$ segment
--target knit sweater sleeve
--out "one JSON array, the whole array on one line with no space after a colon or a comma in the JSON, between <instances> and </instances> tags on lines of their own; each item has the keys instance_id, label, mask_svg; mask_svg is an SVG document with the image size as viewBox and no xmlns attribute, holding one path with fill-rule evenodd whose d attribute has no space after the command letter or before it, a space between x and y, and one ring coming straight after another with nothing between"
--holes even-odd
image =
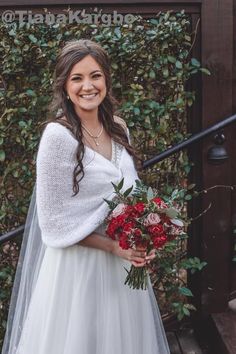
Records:
<instances>
[{"instance_id":1,"label":"knit sweater sleeve","mask_svg":"<svg viewBox=\"0 0 236 354\"><path fill-rule=\"evenodd\" d=\"M37 173L36 186L36 197L39 225L41 229L43 242L49 246L54 247L66 247L78 242L92 232L93 225L89 221L89 211L83 218L83 204L78 197L72 197L73 191L73 172L76 162L76 150L78 142L73 138L71 134L66 128L61 126L57 123L49 123L46 128L41 139L37 157L36 169ZM85 216L88 223L84 225Z\"/></svg>"},{"instance_id":2,"label":"knit sweater sleeve","mask_svg":"<svg viewBox=\"0 0 236 354\"><path fill-rule=\"evenodd\" d=\"M73 174L77 161L76 153L78 145L78 141L73 136L68 129L58 123L49 123L44 131L39 147L36 166L36 199L39 225L41 229L42 239L47 246L59 248L63 248L76 244L96 230L102 224L110 209L104 199L111 200L114 196L114 189L112 183L117 184L124 176L124 190L128 188L135 183L137 176L133 161L127 151L123 148L120 158L119 166L116 166L110 161L89 149L85 149L85 153L83 159L84 175L83 179L79 182L79 193L73 197Z\"/></svg>"}]
</instances>

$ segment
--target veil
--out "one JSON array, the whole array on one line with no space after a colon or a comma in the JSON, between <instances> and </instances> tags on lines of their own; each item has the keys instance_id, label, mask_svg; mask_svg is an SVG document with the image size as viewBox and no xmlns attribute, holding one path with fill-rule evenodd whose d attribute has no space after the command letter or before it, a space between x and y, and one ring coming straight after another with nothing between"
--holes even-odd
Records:
<instances>
[{"instance_id":1,"label":"veil","mask_svg":"<svg viewBox=\"0 0 236 354\"><path fill-rule=\"evenodd\" d=\"M45 251L46 246L42 241L40 228L38 222L36 199L36 187L34 186L28 211L19 259L15 276L12 292L5 336L2 350L2 354L15 354L18 345L31 298L39 272Z\"/></svg>"}]
</instances>

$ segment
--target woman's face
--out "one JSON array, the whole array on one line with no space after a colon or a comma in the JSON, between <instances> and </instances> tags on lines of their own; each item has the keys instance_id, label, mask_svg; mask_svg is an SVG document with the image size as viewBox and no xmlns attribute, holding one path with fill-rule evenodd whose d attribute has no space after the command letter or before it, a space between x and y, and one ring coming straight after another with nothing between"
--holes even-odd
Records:
<instances>
[{"instance_id":1,"label":"woman's face","mask_svg":"<svg viewBox=\"0 0 236 354\"><path fill-rule=\"evenodd\" d=\"M106 87L105 76L101 68L92 56L88 55L80 61L74 65L67 79L65 87L66 91L74 105L75 109L78 114L88 111L93 112L98 110L98 107L106 96Z\"/></svg>"}]
</instances>

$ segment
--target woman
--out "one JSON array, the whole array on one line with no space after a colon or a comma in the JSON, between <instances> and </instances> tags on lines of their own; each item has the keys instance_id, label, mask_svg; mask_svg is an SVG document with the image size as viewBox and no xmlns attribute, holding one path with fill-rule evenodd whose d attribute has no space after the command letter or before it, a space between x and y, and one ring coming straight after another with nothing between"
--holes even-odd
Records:
<instances>
[{"instance_id":1,"label":"woman","mask_svg":"<svg viewBox=\"0 0 236 354\"><path fill-rule=\"evenodd\" d=\"M37 159L36 202L38 219L43 245L34 268L34 276L30 286L32 295L23 315L14 319L12 333L3 353L20 354L167 354L169 350L155 298L150 283L147 291L130 289L124 282L126 275L125 269L132 264L137 267L143 266L154 258L153 252L147 255L143 249L122 250L117 242L105 236L104 220L109 210L104 198L110 200L115 196L111 181L116 184L124 177L123 191L131 186L138 178L133 160L135 153L129 142L127 127L122 119L114 116L111 89L110 65L106 52L97 44L88 40L70 41L63 49L56 61L53 109L60 109L61 113L47 124L40 142ZM24 297L20 288L18 296Z\"/></svg>"}]
</instances>

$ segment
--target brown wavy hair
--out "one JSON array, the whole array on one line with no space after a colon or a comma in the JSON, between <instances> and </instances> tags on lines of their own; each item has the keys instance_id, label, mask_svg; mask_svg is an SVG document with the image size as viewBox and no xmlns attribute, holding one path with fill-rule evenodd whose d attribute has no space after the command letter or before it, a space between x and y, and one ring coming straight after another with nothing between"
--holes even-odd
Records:
<instances>
[{"instance_id":1,"label":"brown wavy hair","mask_svg":"<svg viewBox=\"0 0 236 354\"><path fill-rule=\"evenodd\" d=\"M85 152L85 148L82 139L83 135L80 118L76 112L72 101L67 99L67 94L65 90L65 85L68 77L74 65L88 55L92 56L100 66L105 76L105 80L107 92L105 97L98 108L98 119L103 124L104 128L113 140L124 146L128 152L134 159L135 164L138 170L140 167L140 158L128 141L127 132L124 126L114 120L114 108L118 103L112 95L110 65L110 60L105 50L97 43L87 39L79 39L81 40L68 41L62 49L57 58L54 74L53 97L52 101L49 107L49 119L43 124L46 125L51 122L58 122L70 130L79 143L76 153L77 160L77 164L74 169L73 176L73 191L75 196L79 191L79 183L84 176L84 172L82 160Z\"/></svg>"}]
</instances>

